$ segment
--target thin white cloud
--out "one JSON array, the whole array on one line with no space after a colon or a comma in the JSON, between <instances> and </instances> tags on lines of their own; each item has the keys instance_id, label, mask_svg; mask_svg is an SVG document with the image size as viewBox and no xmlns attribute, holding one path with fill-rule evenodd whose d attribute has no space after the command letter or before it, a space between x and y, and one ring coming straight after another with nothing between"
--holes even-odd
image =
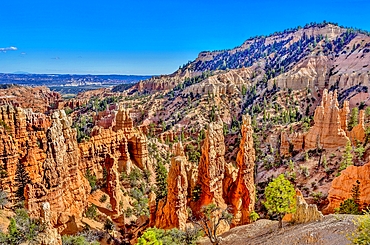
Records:
<instances>
[{"instance_id":1,"label":"thin white cloud","mask_svg":"<svg viewBox=\"0 0 370 245\"><path fill-rule=\"evenodd\" d=\"M0 48L0 52L14 51L18 50L18 48L13 46L10 47Z\"/></svg>"}]
</instances>

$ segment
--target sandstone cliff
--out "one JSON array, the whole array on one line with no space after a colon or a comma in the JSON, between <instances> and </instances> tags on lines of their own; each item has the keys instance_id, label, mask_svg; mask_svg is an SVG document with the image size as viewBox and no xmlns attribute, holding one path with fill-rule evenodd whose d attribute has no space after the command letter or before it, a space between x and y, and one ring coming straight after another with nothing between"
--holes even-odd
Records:
<instances>
[{"instance_id":1,"label":"sandstone cliff","mask_svg":"<svg viewBox=\"0 0 370 245\"><path fill-rule=\"evenodd\" d=\"M355 141L364 142L365 138L365 132L364 115L364 110L360 110L359 114L358 125L357 125L350 131L348 135L354 145L357 142Z\"/></svg>"},{"instance_id":2,"label":"sandstone cliff","mask_svg":"<svg viewBox=\"0 0 370 245\"><path fill-rule=\"evenodd\" d=\"M67 117L63 111L57 111L52 116L52 125L47 132L47 142L46 159L42 164L41 177L41 181L28 183L25 190L26 201L25 205L28 210L31 217L38 217L41 212L43 202L49 202L51 207L50 221L54 226L58 227L59 231L70 232L74 232L75 222L82 219L82 213L87 204L87 197L90 192L90 186L82 171L79 168L79 153L75 130L71 128L71 119Z\"/></svg>"},{"instance_id":3,"label":"sandstone cliff","mask_svg":"<svg viewBox=\"0 0 370 245\"><path fill-rule=\"evenodd\" d=\"M0 145L3 149L0 164L6 174L0 178L2 189L9 193L10 200L15 202L25 197L25 205L31 217L38 218L43 209L43 203L49 202L51 208L50 215L50 224L63 233L73 233L82 227L81 221L83 213L88 204L87 200L91 190L89 182L85 177L87 169L99 180L106 183L106 189L112 209L112 214L117 218L120 214L119 204L123 196L119 179L120 173L124 171L129 174L132 164L136 164L143 169L147 169L153 173L151 166L147 167L148 157L146 138L141 131L134 128L127 113L120 109L118 115L126 114L124 118L118 117L116 121L119 127L114 131L110 129L95 128L91 140L80 144L77 143L76 130L72 128L72 119L67 116L64 111L56 111L49 117L39 113L35 113L28 109L24 110L18 107L8 106L1 106L0 111L0 119L2 123L0 127ZM105 168L107 175L103 174ZM22 193L24 188L24 197Z\"/></svg>"},{"instance_id":4,"label":"sandstone cliff","mask_svg":"<svg viewBox=\"0 0 370 245\"><path fill-rule=\"evenodd\" d=\"M363 166L355 167L357 166L350 166L341 172L340 176L335 178L332 183L329 192L328 196L329 204L325 211L329 213L333 212L335 208L338 208L343 201L347 199L352 198L352 191L353 185L355 185L357 180L360 181L360 198L359 196L360 206L363 208L370 204L370 168L370 163L368 163Z\"/></svg>"}]
</instances>

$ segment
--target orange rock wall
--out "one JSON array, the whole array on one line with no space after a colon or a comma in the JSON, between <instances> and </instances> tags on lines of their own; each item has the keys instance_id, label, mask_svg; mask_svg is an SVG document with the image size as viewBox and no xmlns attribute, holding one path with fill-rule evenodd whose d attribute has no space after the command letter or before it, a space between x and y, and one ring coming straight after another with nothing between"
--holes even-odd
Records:
<instances>
[{"instance_id":1,"label":"orange rock wall","mask_svg":"<svg viewBox=\"0 0 370 245\"><path fill-rule=\"evenodd\" d=\"M352 197L352 189L357 180L361 181L360 182L360 205L364 208L370 205L370 163L368 163L363 166L350 166L341 172L341 175L335 178L332 183L328 193L329 206L325 210L326 213L330 213L334 212L334 209L340 206L340 203L347 199Z\"/></svg>"}]
</instances>

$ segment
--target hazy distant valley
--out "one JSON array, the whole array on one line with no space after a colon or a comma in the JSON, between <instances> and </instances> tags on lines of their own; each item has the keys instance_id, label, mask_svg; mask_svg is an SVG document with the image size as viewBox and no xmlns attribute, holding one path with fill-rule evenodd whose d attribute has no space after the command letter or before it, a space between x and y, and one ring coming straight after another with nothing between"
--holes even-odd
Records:
<instances>
[{"instance_id":1,"label":"hazy distant valley","mask_svg":"<svg viewBox=\"0 0 370 245\"><path fill-rule=\"evenodd\" d=\"M120 84L132 84L136 83L141 80L146 80L152 76L121 75L65 75L55 74L51 75L39 74L0 74L0 84L16 84L26 86L45 86L49 88L53 91L55 91L67 96L72 96L84 91L102 88L107 88L119 85Z\"/></svg>"}]
</instances>

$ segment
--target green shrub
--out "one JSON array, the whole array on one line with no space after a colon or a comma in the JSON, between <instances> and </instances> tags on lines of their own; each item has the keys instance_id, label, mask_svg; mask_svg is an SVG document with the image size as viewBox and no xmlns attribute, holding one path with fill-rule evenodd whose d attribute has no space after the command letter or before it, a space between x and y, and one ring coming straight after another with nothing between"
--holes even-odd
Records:
<instances>
[{"instance_id":1,"label":"green shrub","mask_svg":"<svg viewBox=\"0 0 370 245\"><path fill-rule=\"evenodd\" d=\"M195 245L197 241L200 236L200 233L198 229L186 229L185 231L181 231L175 228L170 230L166 230L154 228L148 228L138 240L138 245L175 245Z\"/></svg>"},{"instance_id":2,"label":"green shrub","mask_svg":"<svg viewBox=\"0 0 370 245\"><path fill-rule=\"evenodd\" d=\"M363 216L361 216L355 221L354 222L357 227L355 231L351 234L348 237L352 244L359 245L366 245L370 244L370 210L367 210Z\"/></svg>"},{"instance_id":3,"label":"green shrub","mask_svg":"<svg viewBox=\"0 0 370 245\"><path fill-rule=\"evenodd\" d=\"M100 243L96 241L89 242L85 237L81 235L73 236L67 235L63 235L62 238L62 244L65 245L99 245Z\"/></svg>"},{"instance_id":4,"label":"green shrub","mask_svg":"<svg viewBox=\"0 0 370 245\"><path fill-rule=\"evenodd\" d=\"M106 194L103 194L99 199L100 202L102 203L106 202L108 197L107 196Z\"/></svg>"},{"instance_id":5,"label":"green shrub","mask_svg":"<svg viewBox=\"0 0 370 245\"><path fill-rule=\"evenodd\" d=\"M250 220L250 221L254 222L261 217L259 215L257 212L253 211L252 211L249 216Z\"/></svg>"},{"instance_id":6,"label":"green shrub","mask_svg":"<svg viewBox=\"0 0 370 245\"><path fill-rule=\"evenodd\" d=\"M85 176L88 181L90 185L91 189L92 192L97 189L97 185L96 184L97 180L96 176L92 173L91 172L88 168L85 175Z\"/></svg>"},{"instance_id":7,"label":"green shrub","mask_svg":"<svg viewBox=\"0 0 370 245\"><path fill-rule=\"evenodd\" d=\"M40 224L39 220L29 218L26 209L17 209L14 217L10 219L10 223L8 227L8 232L7 234L0 232L0 244L10 244L12 245L25 243L32 244L35 240L39 232L43 230L43 226Z\"/></svg>"},{"instance_id":8,"label":"green shrub","mask_svg":"<svg viewBox=\"0 0 370 245\"><path fill-rule=\"evenodd\" d=\"M93 219L95 219L97 215L97 207L93 204L90 206L89 206L85 212L85 216L88 218Z\"/></svg>"}]
</instances>

